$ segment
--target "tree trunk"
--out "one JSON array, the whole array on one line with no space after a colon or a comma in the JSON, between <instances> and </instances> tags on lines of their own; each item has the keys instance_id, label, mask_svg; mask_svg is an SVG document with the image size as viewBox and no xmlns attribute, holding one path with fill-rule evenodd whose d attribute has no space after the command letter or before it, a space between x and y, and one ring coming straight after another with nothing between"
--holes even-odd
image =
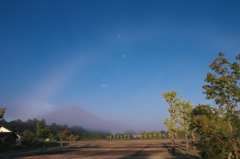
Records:
<instances>
[{"instance_id":1,"label":"tree trunk","mask_svg":"<svg viewBox=\"0 0 240 159\"><path fill-rule=\"evenodd\" d=\"M62 146L62 140L61 142L61 148Z\"/></svg>"},{"instance_id":2,"label":"tree trunk","mask_svg":"<svg viewBox=\"0 0 240 159\"><path fill-rule=\"evenodd\" d=\"M172 153L176 152L175 151L174 142L174 133L171 129L172 133L171 139L172 147ZM173 128L173 112L171 112L171 128ZM172 108L172 104L171 102L171 106Z\"/></svg>"},{"instance_id":3,"label":"tree trunk","mask_svg":"<svg viewBox=\"0 0 240 159\"><path fill-rule=\"evenodd\" d=\"M188 138L187 132L186 134L185 132L186 145L187 151L189 149Z\"/></svg>"},{"instance_id":4,"label":"tree trunk","mask_svg":"<svg viewBox=\"0 0 240 159\"><path fill-rule=\"evenodd\" d=\"M174 132L172 131L171 141L172 145L172 153L176 152L175 151L174 142Z\"/></svg>"},{"instance_id":5,"label":"tree trunk","mask_svg":"<svg viewBox=\"0 0 240 159\"><path fill-rule=\"evenodd\" d=\"M229 124L229 128L231 132L231 133L233 136L232 140L233 146L234 154L236 158L237 159L238 159L238 154L237 141L233 133L233 129L231 124L231 120L230 118Z\"/></svg>"},{"instance_id":6,"label":"tree trunk","mask_svg":"<svg viewBox=\"0 0 240 159\"><path fill-rule=\"evenodd\" d=\"M195 144L195 139L194 132L192 129L192 135L193 141ZM196 146L194 146L194 150L196 150Z\"/></svg>"},{"instance_id":7,"label":"tree trunk","mask_svg":"<svg viewBox=\"0 0 240 159\"><path fill-rule=\"evenodd\" d=\"M236 159L238 159L238 152L237 141L234 134L233 133L233 129L231 123L231 117L229 117L229 121L228 125L229 123L229 128L232 135L233 136L232 140L233 146L232 144L234 153ZM227 111L230 110L230 103L228 100L228 107L227 105L228 109ZM232 116L232 112L230 112L231 114Z\"/></svg>"},{"instance_id":8,"label":"tree trunk","mask_svg":"<svg viewBox=\"0 0 240 159\"><path fill-rule=\"evenodd\" d=\"M43 149L47 149L45 147L45 142L43 138Z\"/></svg>"}]
</instances>

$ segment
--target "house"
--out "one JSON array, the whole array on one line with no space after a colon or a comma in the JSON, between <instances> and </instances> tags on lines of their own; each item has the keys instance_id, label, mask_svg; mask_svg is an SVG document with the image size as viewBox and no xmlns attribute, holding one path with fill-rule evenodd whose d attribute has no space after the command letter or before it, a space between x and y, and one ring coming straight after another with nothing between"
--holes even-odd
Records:
<instances>
[{"instance_id":1,"label":"house","mask_svg":"<svg viewBox=\"0 0 240 159\"><path fill-rule=\"evenodd\" d=\"M21 144L20 135L19 135L8 129L2 126L0 128L0 141L2 141L2 143L6 143L19 145Z\"/></svg>"},{"instance_id":2,"label":"house","mask_svg":"<svg viewBox=\"0 0 240 159\"><path fill-rule=\"evenodd\" d=\"M132 135L134 139L140 138L142 136L138 134L134 134Z\"/></svg>"},{"instance_id":3,"label":"house","mask_svg":"<svg viewBox=\"0 0 240 159\"><path fill-rule=\"evenodd\" d=\"M2 142L3 143L12 144L16 144L16 142L18 138L18 136L13 132L0 132L0 138Z\"/></svg>"}]
</instances>

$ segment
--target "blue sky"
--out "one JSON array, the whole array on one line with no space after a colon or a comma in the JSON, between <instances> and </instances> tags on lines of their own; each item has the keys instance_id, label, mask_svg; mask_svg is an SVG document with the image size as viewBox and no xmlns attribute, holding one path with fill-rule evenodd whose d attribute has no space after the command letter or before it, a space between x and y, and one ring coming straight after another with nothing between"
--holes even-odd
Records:
<instances>
[{"instance_id":1,"label":"blue sky","mask_svg":"<svg viewBox=\"0 0 240 159\"><path fill-rule=\"evenodd\" d=\"M167 104L160 95L165 91L173 89L183 96L183 100L190 100L194 106L200 103L204 104L213 102L205 100L202 88L206 75L210 70L208 66L217 56L220 51L226 54L226 59L233 60L240 51L240 1L177 1L117 0L87 1L39 0L33 0L18 1L10 0L8 1L0 1L0 71L1 75L0 82L0 107L8 107L4 119L11 120L19 118L23 120L54 111L69 105L75 105L105 119L119 122L137 130L160 130L165 129L163 122L169 116Z\"/></svg>"}]
</instances>

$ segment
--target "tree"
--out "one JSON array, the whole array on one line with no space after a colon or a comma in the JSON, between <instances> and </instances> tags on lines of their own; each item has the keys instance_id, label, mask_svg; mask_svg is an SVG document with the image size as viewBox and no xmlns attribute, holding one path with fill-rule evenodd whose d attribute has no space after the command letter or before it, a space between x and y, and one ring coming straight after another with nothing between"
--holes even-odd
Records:
<instances>
[{"instance_id":1,"label":"tree","mask_svg":"<svg viewBox=\"0 0 240 159\"><path fill-rule=\"evenodd\" d=\"M6 108L0 108L0 119L2 119L5 113Z\"/></svg>"},{"instance_id":2,"label":"tree","mask_svg":"<svg viewBox=\"0 0 240 159\"><path fill-rule=\"evenodd\" d=\"M70 141L70 145L71 143L74 139L74 135L72 133L71 135L67 137L67 141L68 139Z\"/></svg>"},{"instance_id":3,"label":"tree","mask_svg":"<svg viewBox=\"0 0 240 159\"><path fill-rule=\"evenodd\" d=\"M164 140L166 137L166 135L164 134L162 136Z\"/></svg>"},{"instance_id":4,"label":"tree","mask_svg":"<svg viewBox=\"0 0 240 159\"><path fill-rule=\"evenodd\" d=\"M62 146L62 142L66 140L67 136L67 135L71 132L67 129L59 131L58 130L58 134L57 134L61 142L61 148Z\"/></svg>"},{"instance_id":5,"label":"tree","mask_svg":"<svg viewBox=\"0 0 240 159\"><path fill-rule=\"evenodd\" d=\"M230 132L232 136L233 137L229 140L232 144L232 149L229 155L233 153L236 158L238 158L238 154L237 139L236 131L233 127L232 125L232 121L231 121L233 117L238 115L238 111L233 110L237 107L237 103L240 102L240 64L236 62L231 63L229 62L223 57L225 55L221 52L219 54L219 57L214 60L215 61L211 63L209 67L215 72L215 75L211 73L207 73L207 77L204 81L210 83L209 85L202 86L205 90L204 94L206 94L206 99L214 99L216 104L220 106L219 107L222 112L228 121L228 124ZM240 53L236 58L236 60L240 61Z\"/></svg>"},{"instance_id":6,"label":"tree","mask_svg":"<svg viewBox=\"0 0 240 159\"><path fill-rule=\"evenodd\" d=\"M106 139L111 141L112 139L112 134L111 133L107 133L106 138Z\"/></svg>"},{"instance_id":7,"label":"tree","mask_svg":"<svg viewBox=\"0 0 240 159\"><path fill-rule=\"evenodd\" d=\"M45 149L45 143L46 137L47 139L50 135L51 131L49 127L47 127L43 128L41 124L40 126L39 122L36 126L37 128L36 135L42 140L43 144L43 149Z\"/></svg>"},{"instance_id":8,"label":"tree","mask_svg":"<svg viewBox=\"0 0 240 159\"><path fill-rule=\"evenodd\" d=\"M152 137L152 134L149 134L149 138L151 141Z\"/></svg>"},{"instance_id":9,"label":"tree","mask_svg":"<svg viewBox=\"0 0 240 159\"><path fill-rule=\"evenodd\" d=\"M130 139L130 134L128 132L127 137L129 141Z\"/></svg>"},{"instance_id":10,"label":"tree","mask_svg":"<svg viewBox=\"0 0 240 159\"><path fill-rule=\"evenodd\" d=\"M202 155L206 155L207 157L218 158L224 158L228 156L229 159L233 156L238 159L239 144L237 141L239 136L238 131L238 126L235 125L237 120L239 122L239 111L235 110L239 101L240 103L240 66L239 62L235 62L231 63L224 58L224 54L220 52L218 55L219 57L214 60L209 66L215 73L207 73L207 77L204 81L210 83L202 87L206 90L202 93L206 94L206 99L214 99L215 104L219 106L218 109L210 107L209 105L200 105L193 110L192 114L192 118L191 127L197 129L195 130L201 134L201 138L198 144L196 144L198 149L201 151ZM240 61L240 53L236 58L236 60ZM215 153L210 153L209 150L210 150Z\"/></svg>"},{"instance_id":11,"label":"tree","mask_svg":"<svg viewBox=\"0 0 240 159\"><path fill-rule=\"evenodd\" d=\"M157 137L157 134L154 130L153 135L153 137L156 141Z\"/></svg>"},{"instance_id":12,"label":"tree","mask_svg":"<svg viewBox=\"0 0 240 159\"><path fill-rule=\"evenodd\" d=\"M30 146L36 144L38 141L36 137L35 133L32 132L28 130L26 130L22 133L21 138L21 143L27 146Z\"/></svg>"},{"instance_id":13,"label":"tree","mask_svg":"<svg viewBox=\"0 0 240 159\"><path fill-rule=\"evenodd\" d=\"M231 134L229 130L228 122L225 117L221 116L224 115L218 109L210 107L210 105L200 105L200 104L194 108L192 112L192 116L190 126L191 128L195 128L197 133L199 133L201 137L199 141L195 144L200 151L200 155L204 158L225 158L229 153L231 149L231 141L229 142L230 137L231 139Z\"/></svg>"},{"instance_id":14,"label":"tree","mask_svg":"<svg viewBox=\"0 0 240 159\"><path fill-rule=\"evenodd\" d=\"M164 123L168 128L168 131L171 132L171 140L172 150L173 154L175 152L174 141L174 132L176 132L178 128L176 125L178 122L177 106L178 106L177 104L181 98L182 97L177 97L177 92L176 92L172 90L169 93L169 91L167 92L163 91L165 92L161 95L164 99L169 104L170 108L168 108L169 113L170 112L171 117L170 121L167 117Z\"/></svg>"},{"instance_id":15,"label":"tree","mask_svg":"<svg viewBox=\"0 0 240 159\"><path fill-rule=\"evenodd\" d=\"M158 135L159 140L160 139L162 138L162 134L160 132Z\"/></svg>"},{"instance_id":16,"label":"tree","mask_svg":"<svg viewBox=\"0 0 240 159\"><path fill-rule=\"evenodd\" d=\"M77 139L78 141L79 136L80 135L75 135L73 139L74 143Z\"/></svg>"},{"instance_id":17,"label":"tree","mask_svg":"<svg viewBox=\"0 0 240 159\"><path fill-rule=\"evenodd\" d=\"M0 119L2 119L5 113L6 108L0 108ZM1 129L1 124L0 127Z\"/></svg>"},{"instance_id":18,"label":"tree","mask_svg":"<svg viewBox=\"0 0 240 159\"><path fill-rule=\"evenodd\" d=\"M184 130L185 134L186 146L187 149L189 149L188 138L189 130L190 118L189 113L191 113L193 108L193 107L190 102L191 101L187 101L187 102L184 100L178 103L179 105L178 110L178 114L181 119L180 121L179 119L179 122L182 126Z\"/></svg>"}]
</instances>

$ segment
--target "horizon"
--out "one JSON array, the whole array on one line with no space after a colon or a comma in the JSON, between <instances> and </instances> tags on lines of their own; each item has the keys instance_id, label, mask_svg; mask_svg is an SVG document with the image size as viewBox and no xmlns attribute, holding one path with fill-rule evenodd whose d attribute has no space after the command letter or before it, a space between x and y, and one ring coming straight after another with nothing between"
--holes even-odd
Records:
<instances>
[{"instance_id":1,"label":"horizon","mask_svg":"<svg viewBox=\"0 0 240 159\"><path fill-rule=\"evenodd\" d=\"M169 118L168 105L160 95L165 91L173 90L178 92L178 96L183 96L182 100L191 101L191 105L206 104L215 105L212 100L206 100L201 87L206 84L204 80L211 69L207 66L217 57L219 52L223 52L229 61L233 61L240 51L240 18L239 1L180 1L139 1L135 0L131 1L123 0L112 1L108 0L104 1L67 1L63 0L22 1L12 0L14 1L0 1L0 19L2 23L0 31L0 47L1 57L0 70L2 78L0 78L0 108L7 108L3 119L9 121L18 119L25 120L30 119L50 113L71 105L79 107L105 120L119 123L133 129L162 130L166 131L166 127L163 123L166 117Z\"/></svg>"}]
</instances>

